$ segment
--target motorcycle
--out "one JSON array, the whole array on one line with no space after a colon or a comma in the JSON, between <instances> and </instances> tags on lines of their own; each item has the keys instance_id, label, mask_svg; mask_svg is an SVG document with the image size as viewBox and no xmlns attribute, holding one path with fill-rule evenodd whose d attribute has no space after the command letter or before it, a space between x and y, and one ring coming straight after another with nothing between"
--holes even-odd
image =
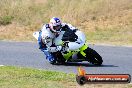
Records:
<instances>
[{"instance_id":1,"label":"motorcycle","mask_svg":"<svg viewBox=\"0 0 132 88\"><path fill-rule=\"evenodd\" d=\"M56 58L51 64L55 65L56 64L64 64L68 62L80 62L87 61L92 64L95 65L99 66L102 65L103 61L101 56L93 49L87 46L89 45L85 44L82 46L82 47L76 50L72 51L63 51L51 52ZM59 36L58 39L57 37L55 41L56 45L61 45L61 46L66 48L69 41L65 40L67 39L62 39L63 35ZM33 33L33 36L38 40L39 35L39 31L37 31ZM64 35L64 32L63 33ZM57 44L58 43L60 44Z\"/></svg>"}]
</instances>

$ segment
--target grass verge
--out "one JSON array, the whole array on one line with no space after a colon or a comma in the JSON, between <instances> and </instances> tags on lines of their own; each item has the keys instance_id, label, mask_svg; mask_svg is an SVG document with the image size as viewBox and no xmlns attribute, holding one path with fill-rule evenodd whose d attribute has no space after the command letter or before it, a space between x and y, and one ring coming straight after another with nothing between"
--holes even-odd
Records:
<instances>
[{"instance_id":1,"label":"grass verge","mask_svg":"<svg viewBox=\"0 0 132 88\"><path fill-rule=\"evenodd\" d=\"M46 71L33 69L23 68L14 67L6 66L2 66L4 67L0 67L0 87L3 88L64 88L68 85L69 85L73 82L75 82L75 78L74 76L76 75L72 74L68 74L59 72Z\"/></svg>"},{"instance_id":2,"label":"grass verge","mask_svg":"<svg viewBox=\"0 0 132 88\"><path fill-rule=\"evenodd\" d=\"M83 86L78 85L76 82L75 78L75 74L68 74L60 72L50 71L40 70L28 68L24 68L8 66L1 66L0 69L0 88L118 88L116 87L125 88L132 88L132 85L130 84L86 84Z\"/></svg>"}]
</instances>

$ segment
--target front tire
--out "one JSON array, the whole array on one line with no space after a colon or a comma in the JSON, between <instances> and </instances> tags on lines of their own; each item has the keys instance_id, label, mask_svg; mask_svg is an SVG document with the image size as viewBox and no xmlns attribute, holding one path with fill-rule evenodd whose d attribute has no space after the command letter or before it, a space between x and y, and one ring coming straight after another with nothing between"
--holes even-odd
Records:
<instances>
[{"instance_id":1,"label":"front tire","mask_svg":"<svg viewBox=\"0 0 132 88\"><path fill-rule=\"evenodd\" d=\"M101 56L94 50L88 47L86 50L86 57L89 62L93 64L98 66L102 65L103 61Z\"/></svg>"}]
</instances>

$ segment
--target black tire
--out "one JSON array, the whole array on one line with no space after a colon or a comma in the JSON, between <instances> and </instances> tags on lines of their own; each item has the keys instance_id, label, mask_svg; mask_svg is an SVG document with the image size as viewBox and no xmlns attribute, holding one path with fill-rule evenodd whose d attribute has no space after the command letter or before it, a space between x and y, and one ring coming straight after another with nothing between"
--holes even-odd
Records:
<instances>
[{"instance_id":1,"label":"black tire","mask_svg":"<svg viewBox=\"0 0 132 88\"><path fill-rule=\"evenodd\" d=\"M65 63L66 62L58 61L54 61L50 62L50 64L55 65L64 65Z\"/></svg>"},{"instance_id":2,"label":"black tire","mask_svg":"<svg viewBox=\"0 0 132 88\"><path fill-rule=\"evenodd\" d=\"M65 60L66 61L62 55L61 52L57 52L53 53L53 54L55 58L55 61L51 62L52 65L61 65L65 64Z\"/></svg>"},{"instance_id":3,"label":"black tire","mask_svg":"<svg viewBox=\"0 0 132 88\"><path fill-rule=\"evenodd\" d=\"M49 64L56 65L56 60L55 60L51 62L49 62L51 63Z\"/></svg>"},{"instance_id":4,"label":"black tire","mask_svg":"<svg viewBox=\"0 0 132 88\"><path fill-rule=\"evenodd\" d=\"M101 56L94 50L88 47L85 52L86 52L87 55L86 56L87 60L91 63L98 66L102 65L103 61Z\"/></svg>"}]
</instances>

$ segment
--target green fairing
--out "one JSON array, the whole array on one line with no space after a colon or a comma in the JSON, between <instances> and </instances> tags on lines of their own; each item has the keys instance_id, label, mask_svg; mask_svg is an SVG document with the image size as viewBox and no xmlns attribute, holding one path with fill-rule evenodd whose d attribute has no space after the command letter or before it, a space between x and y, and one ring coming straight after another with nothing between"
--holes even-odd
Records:
<instances>
[{"instance_id":1,"label":"green fairing","mask_svg":"<svg viewBox=\"0 0 132 88\"><path fill-rule=\"evenodd\" d=\"M69 51L69 52L63 55L66 60L68 60L73 54L77 52L78 51ZM83 51L89 47L86 45L84 45L80 48L79 49L80 53L85 57L86 57L86 55Z\"/></svg>"},{"instance_id":2,"label":"green fairing","mask_svg":"<svg viewBox=\"0 0 132 88\"><path fill-rule=\"evenodd\" d=\"M79 49L81 54L85 57L86 57L85 51L84 53L83 51L89 47L87 46L89 45L84 45Z\"/></svg>"},{"instance_id":3,"label":"green fairing","mask_svg":"<svg viewBox=\"0 0 132 88\"><path fill-rule=\"evenodd\" d=\"M69 52L63 55L63 56L67 61L70 57L71 55L72 57L72 51L69 51Z\"/></svg>"}]
</instances>

